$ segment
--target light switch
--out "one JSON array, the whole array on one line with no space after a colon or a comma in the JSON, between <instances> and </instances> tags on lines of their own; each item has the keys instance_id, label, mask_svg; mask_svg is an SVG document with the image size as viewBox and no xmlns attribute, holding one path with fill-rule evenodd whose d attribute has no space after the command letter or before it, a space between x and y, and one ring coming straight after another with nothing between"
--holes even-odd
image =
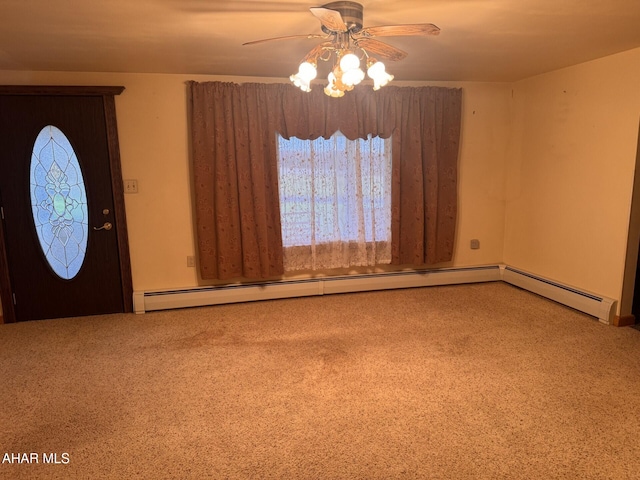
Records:
<instances>
[{"instance_id":1,"label":"light switch","mask_svg":"<svg viewBox=\"0 0 640 480\"><path fill-rule=\"evenodd\" d=\"M133 179L129 179L131 180L124 180L124 193L138 193L138 187L137 180Z\"/></svg>"}]
</instances>

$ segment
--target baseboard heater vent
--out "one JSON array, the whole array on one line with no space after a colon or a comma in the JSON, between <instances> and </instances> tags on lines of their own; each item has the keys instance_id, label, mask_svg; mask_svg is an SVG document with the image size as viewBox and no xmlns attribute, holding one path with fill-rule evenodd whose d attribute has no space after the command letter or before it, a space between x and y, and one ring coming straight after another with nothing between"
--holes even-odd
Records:
<instances>
[{"instance_id":1,"label":"baseboard heater vent","mask_svg":"<svg viewBox=\"0 0 640 480\"><path fill-rule=\"evenodd\" d=\"M238 284L210 287L198 287L180 290L173 290L134 292L134 310L137 314L149 311L263 300L380 290L497 281L501 280L501 269L497 264L488 266L400 272L394 272L336 277L326 277L314 279L292 280L250 284Z\"/></svg>"},{"instance_id":2,"label":"baseboard heater vent","mask_svg":"<svg viewBox=\"0 0 640 480\"><path fill-rule=\"evenodd\" d=\"M383 273L269 282L246 284L235 284L207 287L196 287L187 289L134 292L134 312L139 313L150 311L264 300L391 289L436 286L494 281L501 280L555 301L597 318L603 323L608 324L612 323L616 307L615 300L588 292L505 265L491 265L487 266Z\"/></svg>"},{"instance_id":3,"label":"baseboard heater vent","mask_svg":"<svg viewBox=\"0 0 640 480\"><path fill-rule=\"evenodd\" d=\"M523 271L507 266L502 266L502 280L510 284L517 286L550 299L595 317L602 323L609 324L613 321L616 309L616 302L615 300L584 291Z\"/></svg>"}]
</instances>

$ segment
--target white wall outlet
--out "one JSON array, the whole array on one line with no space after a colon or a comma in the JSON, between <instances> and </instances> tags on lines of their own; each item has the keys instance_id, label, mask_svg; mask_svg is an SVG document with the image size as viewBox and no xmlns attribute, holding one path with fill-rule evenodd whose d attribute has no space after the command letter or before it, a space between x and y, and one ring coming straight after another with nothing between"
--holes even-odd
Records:
<instances>
[{"instance_id":1,"label":"white wall outlet","mask_svg":"<svg viewBox=\"0 0 640 480\"><path fill-rule=\"evenodd\" d=\"M477 239L472 239L470 242L470 248L473 249L479 249L480 247L480 241Z\"/></svg>"},{"instance_id":2,"label":"white wall outlet","mask_svg":"<svg viewBox=\"0 0 640 480\"><path fill-rule=\"evenodd\" d=\"M187 256L187 267L195 267L195 257L193 256Z\"/></svg>"},{"instance_id":3,"label":"white wall outlet","mask_svg":"<svg viewBox=\"0 0 640 480\"><path fill-rule=\"evenodd\" d=\"M138 193L138 187L137 180L133 179L128 179L130 180L124 180L124 193L130 193L128 194L134 193Z\"/></svg>"}]
</instances>

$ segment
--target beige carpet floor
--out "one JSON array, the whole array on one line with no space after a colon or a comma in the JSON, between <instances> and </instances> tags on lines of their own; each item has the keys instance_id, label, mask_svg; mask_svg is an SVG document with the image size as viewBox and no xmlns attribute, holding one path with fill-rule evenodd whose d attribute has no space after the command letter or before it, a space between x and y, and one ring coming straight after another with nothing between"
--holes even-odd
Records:
<instances>
[{"instance_id":1,"label":"beige carpet floor","mask_svg":"<svg viewBox=\"0 0 640 480\"><path fill-rule=\"evenodd\" d=\"M34 454L39 463L0 463L1 479L208 479L640 479L640 331L606 326L592 318L501 282L269 301L132 315L113 315L0 325L0 456Z\"/></svg>"}]
</instances>

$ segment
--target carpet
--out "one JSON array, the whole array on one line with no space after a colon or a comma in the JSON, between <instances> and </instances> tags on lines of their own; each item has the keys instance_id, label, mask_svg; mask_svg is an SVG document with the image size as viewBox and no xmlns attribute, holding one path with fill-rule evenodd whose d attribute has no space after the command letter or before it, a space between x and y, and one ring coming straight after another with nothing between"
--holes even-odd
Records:
<instances>
[{"instance_id":1,"label":"carpet","mask_svg":"<svg viewBox=\"0 0 640 480\"><path fill-rule=\"evenodd\" d=\"M501 282L490 283L310 297L148 313L97 316L0 325L0 426L0 478L7 479L206 479L629 479L640 478L640 417L636 412L640 388L640 331L607 326L586 315Z\"/></svg>"}]
</instances>

